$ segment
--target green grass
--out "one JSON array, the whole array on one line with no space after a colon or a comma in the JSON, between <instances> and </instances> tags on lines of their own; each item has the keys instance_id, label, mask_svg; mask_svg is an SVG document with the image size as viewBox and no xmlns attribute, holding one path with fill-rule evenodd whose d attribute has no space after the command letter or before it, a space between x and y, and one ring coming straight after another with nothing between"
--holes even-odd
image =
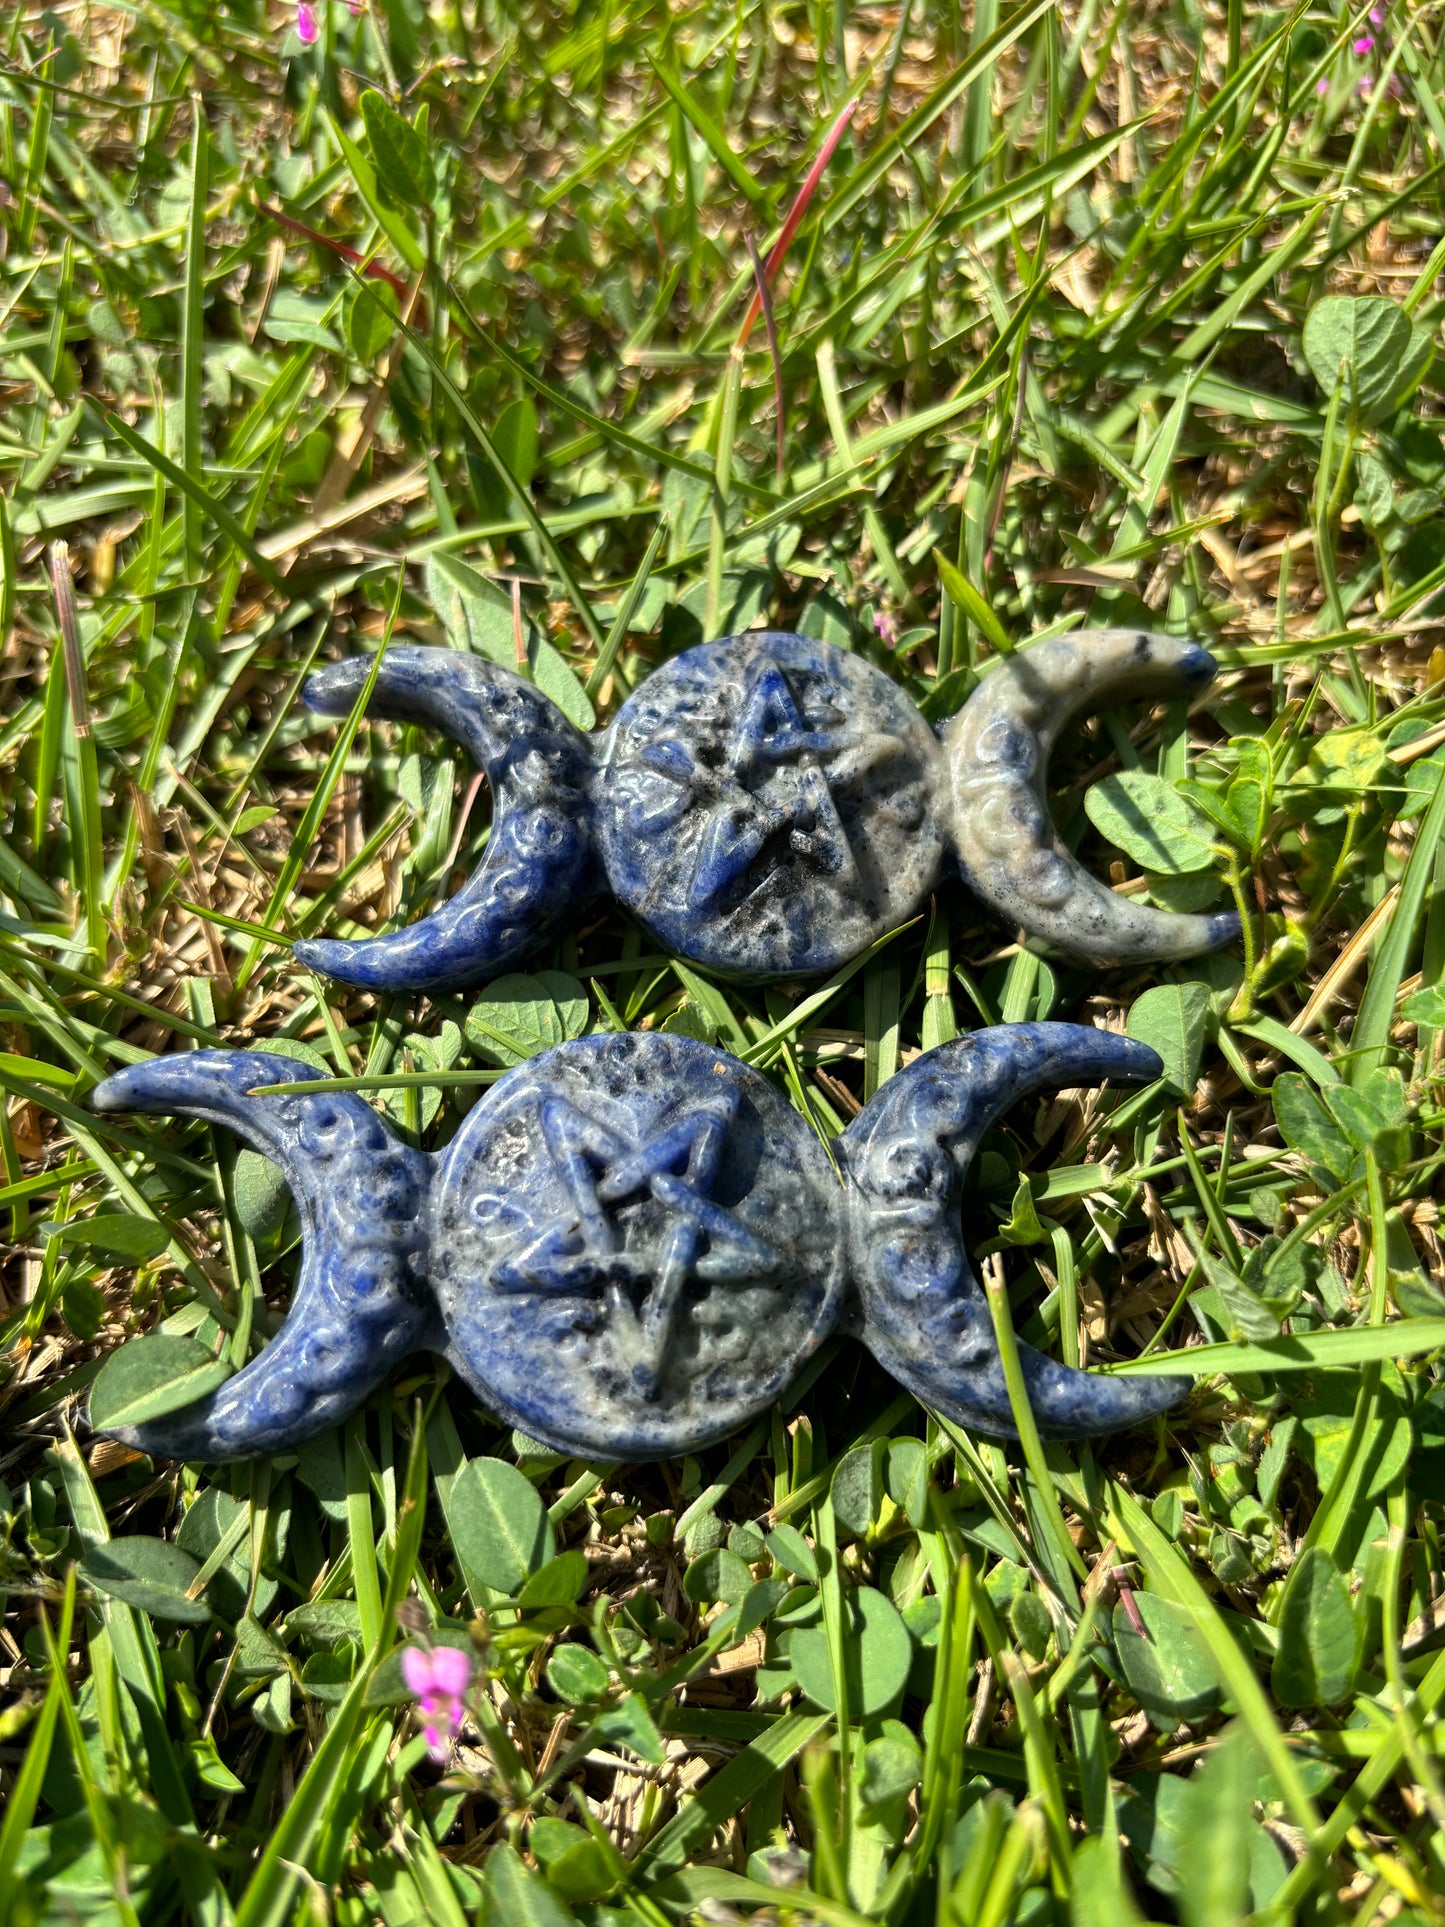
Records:
<instances>
[{"instance_id":1,"label":"green grass","mask_svg":"<svg viewBox=\"0 0 1445 1927\"><path fill-rule=\"evenodd\" d=\"M984 1927L1021 1923L1441 1918L1445 1272L1439 1239L1445 938L1445 364L1429 361L1445 240L1445 70L1437 12L1398 5L1364 57L1365 12L1115 5L694 6L331 5L308 52L279 4L18 8L0 26L0 799L0 1212L4 1213L0 1918L11 1921L664 1923L692 1919ZM208 1127L91 1115L84 1093L112 1068L198 1043L286 1042L435 1147L509 1055L506 1005L354 996L291 963L293 940L405 923L451 887L486 833L458 756L420 731L362 722L351 739L296 701L307 666L381 641L511 632L514 581L534 661L603 718L660 661L699 639L764 621L834 639L887 667L940 719L997 652L1086 621L1194 634L1224 665L1204 703L1098 718L1058 757L1059 821L1102 875L1166 904L1237 900L1247 937L1232 959L1094 975L1014 947L952 890L849 974L802 994L721 986L657 953L620 915L591 916L549 956L558 1027L669 1026L716 1039L767 1071L825 1139L914 1051L981 1023L1051 1016L1128 1026L1164 1051L1171 1077L1146 1092L1028 1108L985 1144L966 1218L998 1317L1063 1358L1195 1373L1169 1422L1089 1447L999 1448L922 1411L848 1341L831 1348L782 1409L697 1460L624 1468L564 1463L505 1431L429 1364L407 1369L336 1441L251 1469L157 1467L85 1431L86 1390L116 1349L162 1326L202 1374L244 1363L274 1327L296 1265L295 1231L263 1163ZM474 1649L485 1673L452 1762L433 1767L398 1671L397 1642L423 1623ZM827 136L847 119L750 331L748 303ZM493 585L459 602L452 556Z\"/></svg>"}]
</instances>

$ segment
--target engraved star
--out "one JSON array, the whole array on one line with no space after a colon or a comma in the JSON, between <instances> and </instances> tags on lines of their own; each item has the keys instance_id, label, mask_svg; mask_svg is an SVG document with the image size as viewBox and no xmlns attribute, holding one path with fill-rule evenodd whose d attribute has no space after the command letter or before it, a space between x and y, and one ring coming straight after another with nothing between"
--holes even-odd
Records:
<instances>
[{"instance_id":1,"label":"engraved star","mask_svg":"<svg viewBox=\"0 0 1445 1927\"><path fill-rule=\"evenodd\" d=\"M743 1283L775 1270L778 1254L710 1194L739 1098L725 1088L710 1099L679 1112L652 1137L634 1144L559 1096L544 1100L539 1115L544 1142L573 1205L573 1215L556 1220L510 1255L492 1274L493 1286L506 1291L603 1295L618 1346L643 1397L657 1395L684 1287L694 1275L713 1282ZM646 1189L666 1209L671 1223L661 1251L657 1256L639 1258L622 1247L606 1209ZM634 1308L633 1292L644 1288L640 1309ZM705 1233L708 1249L698 1251Z\"/></svg>"},{"instance_id":2,"label":"engraved star","mask_svg":"<svg viewBox=\"0 0 1445 1927\"><path fill-rule=\"evenodd\" d=\"M649 769L679 786L678 798L652 811L636 827L644 834L669 828L695 799L707 798L713 806L700 840L689 887L689 903L694 910L709 907L746 875L770 841L784 835L791 851L824 875L851 876L856 865L833 795L902 751L897 739L882 732L848 727L808 729L780 665L761 657L753 662L721 768L708 768L691 746L676 738L663 738L644 747L640 758Z\"/></svg>"}]
</instances>

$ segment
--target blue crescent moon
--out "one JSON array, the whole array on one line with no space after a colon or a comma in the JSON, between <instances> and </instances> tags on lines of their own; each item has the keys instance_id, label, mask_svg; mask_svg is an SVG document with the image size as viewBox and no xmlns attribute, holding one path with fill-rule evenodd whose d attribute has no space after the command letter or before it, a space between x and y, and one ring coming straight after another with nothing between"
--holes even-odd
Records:
<instances>
[{"instance_id":1,"label":"blue crescent moon","mask_svg":"<svg viewBox=\"0 0 1445 1927\"><path fill-rule=\"evenodd\" d=\"M891 1374L924 1401L959 1422L993 1436L1014 1436L1014 1419L987 1300L968 1263L960 1214L962 1182L984 1132L1010 1107L1040 1090L1105 1081L1145 1082L1161 1074L1158 1055L1143 1043L1062 1022L997 1026L937 1047L894 1075L840 1140L851 1202L852 1277L861 1316L859 1337ZM1043 1437L1081 1437L1130 1426L1177 1403L1188 1386L1165 1376L1110 1378L1065 1367L1019 1340L1018 1351L1031 1407Z\"/></svg>"},{"instance_id":2,"label":"blue crescent moon","mask_svg":"<svg viewBox=\"0 0 1445 1927\"><path fill-rule=\"evenodd\" d=\"M432 1160L397 1140L371 1108L350 1092L270 1097L253 1089L269 1082L311 1080L323 1075L311 1065L268 1052L201 1050L157 1059L116 1073L94 1088L89 1101L102 1114L132 1112L199 1117L228 1127L280 1166L298 1203L304 1239L301 1269L282 1330L250 1364L202 1401L169 1417L115 1430L114 1435L148 1453L181 1459L219 1462L288 1450L339 1423L382 1383L401 1357L429 1338L436 1316L425 1280L426 1214Z\"/></svg>"},{"instance_id":3,"label":"blue crescent moon","mask_svg":"<svg viewBox=\"0 0 1445 1927\"><path fill-rule=\"evenodd\" d=\"M306 939L295 944L293 954L309 967L362 988L393 992L454 990L508 970L572 923L579 907L598 894L603 884L591 834L586 741L541 691L487 659L434 648L401 646L388 651L380 666L371 704L378 714L397 720L430 724L465 746L487 778L493 797L493 824L482 862L464 887L434 912L402 931L363 940ZM365 658L326 667L308 679L307 704L324 714L346 716L356 703L372 665Z\"/></svg>"}]
</instances>

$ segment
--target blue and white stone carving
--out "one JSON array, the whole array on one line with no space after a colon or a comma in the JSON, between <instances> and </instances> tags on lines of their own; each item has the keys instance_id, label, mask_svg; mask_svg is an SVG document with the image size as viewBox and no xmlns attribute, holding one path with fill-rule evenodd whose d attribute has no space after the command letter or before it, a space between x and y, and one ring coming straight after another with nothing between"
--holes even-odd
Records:
<instances>
[{"instance_id":1,"label":"blue and white stone carving","mask_svg":"<svg viewBox=\"0 0 1445 1927\"><path fill-rule=\"evenodd\" d=\"M1136 631L1098 630L1046 641L995 662L961 712L935 732L889 676L859 656L803 636L758 631L684 651L640 684L605 731L584 737L538 689L488 659L438 648L393 647L381 663L372 700L379 714L435 725L466 745L491 784L494 823L480 867L460 893L406 930L353 942L311 938L295 944L297 960L351 984L388 992L455 990L506 970L574 924L589 901L611 894L667 949L730 978L752 980L826 974L916 913L943 876L957 872L998 920L1093 964L1178 959L1220 947L1239 933L1235 912L1181 916L1127 900L1092 878L1060 843L1047 812L1048 752L1066 721L1115 694L1190 691L1209 682L1215 662L1198 646ZM348 714L364 686L371 662L360 657L321 670L308 681L305 700L327 714Z\"/></svg>"},{"instance_id":2,"label":"blue and white stone carving","mask_svg":"<svg viewBox=\"0 0 1445 1927\"><path fill-rule=\"evenodd\" d=\"M906 1387L959 1422L1000 1437L1015 1430L989 1312L966 1256L959 1204L963 1178L982 1132L1016 1100L1052 1085L1157 1077L1160 1061L1146 1046L1084 1027L1044 1023L999 1026L939 1047L894 1075L829 1152L762 1074L703 1042L663 1033L588 1036L544 1053L504 1075L435 1156L408 1149L354 1093L267 1095L266 1084L317 1079L314 1067L269 1053L199 1050L122 1070L94 1089L98 1111L196 1115L228 1125L281 1166L301 1206L305 1250L299 1282L282 1330L248 1367L195 1405L115 1434L150 1454L214 1462L282 1452L341 1422L413 1351L440 1352L495 1414L556 1449L604 1462L683 1454L729 1434L770 1406L834 1329L851 1330ZM1132 1424L1173 1404L1183 1390L1177 1379L1104 1377L1069 1370L1019 1344L1030 1403L1045 1436L1082 1436Z\"/></svg>"}]
</instances>

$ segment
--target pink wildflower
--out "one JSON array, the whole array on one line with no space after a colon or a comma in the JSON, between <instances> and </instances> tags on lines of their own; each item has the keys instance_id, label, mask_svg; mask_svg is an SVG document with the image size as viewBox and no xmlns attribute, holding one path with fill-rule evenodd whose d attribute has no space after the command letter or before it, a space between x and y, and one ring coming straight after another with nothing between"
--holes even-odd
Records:
<instances>
[{"instance_id":1,"label":"pink wildflower","mask_svg":"<svg viewBox=\"0 0 1445 1927\"><path fill-rule=\"evenodd\" d=\"M408 1690L418 1698L427 1745L433 1759L444 1764L463 1713L463 1698L471 1682L474 1669L473 1657L461 1648L441 1644L429 1650L418 1646L407 1646L401 1656L402 1675Z\"/></svg>"},{"instance_id":2,"label":"pink wildflower","mask_svg":"<svg viewBox=\"0 0 1445 1927\"><path fill-rule=\"evenodd\" d=\"M1352 51L1357 57L1361 57L1371 52L1375 45L1374 35L1366 35L1359 38L1352 43Z\"/></svg>"},{"instance_id":3,"label":"pink wildflower","mask_svg":"<svg viewBox=\"0 0 1445 1927\"><path fill-rule=\"evenodd\" d=\"M296 19L296 29L298 37L303 45L309 46L315 44L319 37L319 27L316 11L310 0L298 0Z\"/></svg>"},{"instance_id":4,"label":"pink wildflower","mask_svg":"<svg viewBox=\"0 0 1445 1927\"><path fill-rule=\"evenodd\" d=\"M898 630L895 618L887 612L877 612L874 616L874 624L876 632L882 641L889 647L895 646L898 639Z\"/></svg>"},{"instance_id":5,"label":"pink wildflower","mask_svg":"<svg viewBox=\"0 0 1445 1927\"><path fill-rule=\"evenodd\" d=\"M1329 83L1327 78L1321 77L1316 84L1316 95L1322 98L1328 93Z\"/></svg>"},{"instance_id":6,"label":"pink wildflower","mask_svg":"<svg viewBox=\"0 0 1445 1927\"><path fill-rule=\"evenodd\" d=\"M1385 24L1386 12L1384 5L1377 5L1370 8L1368 17L1373 27L1380 28Z\"/></svg>"}]
</instances>

